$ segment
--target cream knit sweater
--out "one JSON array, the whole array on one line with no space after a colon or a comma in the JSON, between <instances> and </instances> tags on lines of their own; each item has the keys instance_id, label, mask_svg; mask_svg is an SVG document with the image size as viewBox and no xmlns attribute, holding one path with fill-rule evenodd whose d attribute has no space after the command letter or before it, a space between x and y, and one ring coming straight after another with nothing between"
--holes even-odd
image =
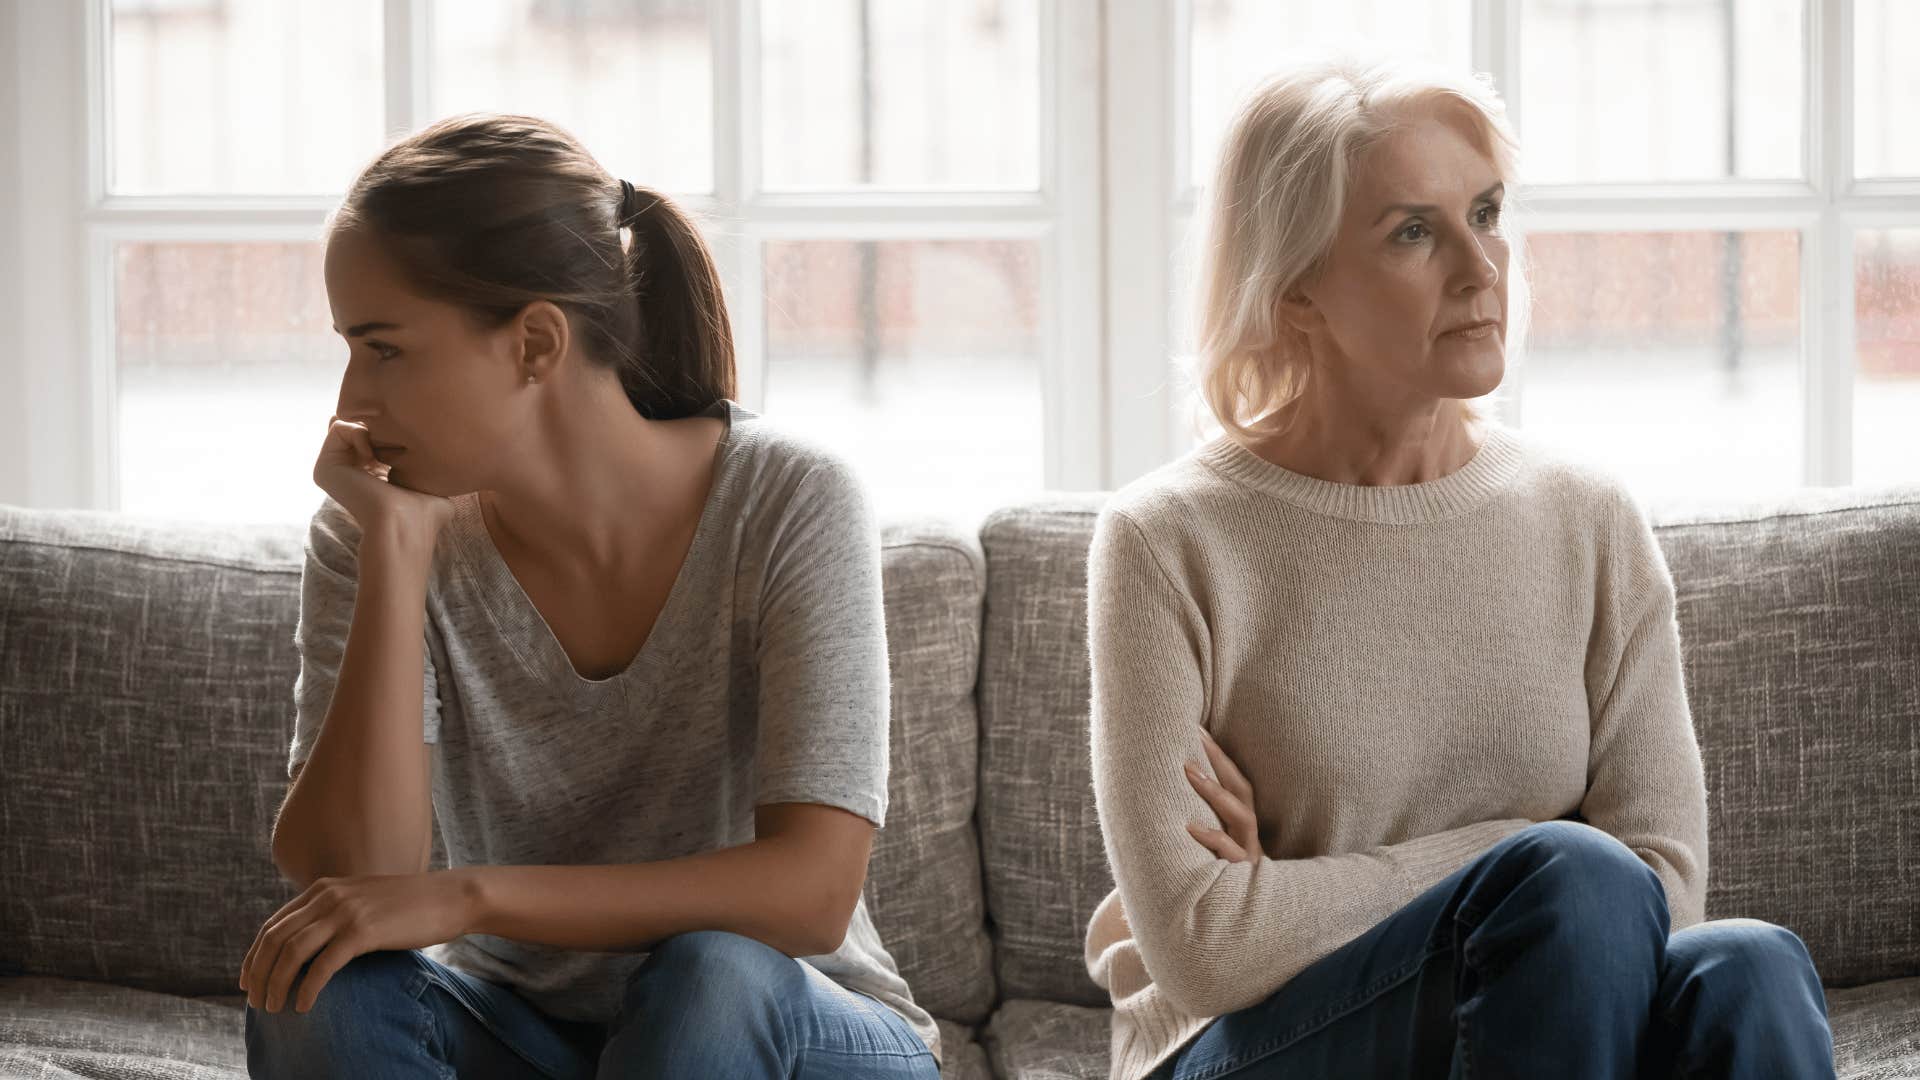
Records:
<instances>
[{"instance_id":1,"label":"cream knit sweater","mask_svg":"<svg viewBox=\"0 0 1920 1080\"><path fill-rule=\"evenodd\" d=\"M1703 771L1685 693L1672 580L1643 505L1610 474L1493 421L1469 464L1432 482L1388 487L1333 483L1278 467L1223 436L1118 491L1097 518L1088 563L1092 773L1105 846L1117 888L1096 907L1084 945L1089 974L1114 1000L1111 1079L1134 1080L1149 1073L1215 1017L1251 1006L1515 830L1575 813L1624 842L1660 876L1676 931L1705 918L1707 811ZM1222 825L1181 771L1190 760L1211 776L1201 725L1251 780L1264 859L1229 863L1195 841L1186 824Z\"/></svg>"}]
</instances>

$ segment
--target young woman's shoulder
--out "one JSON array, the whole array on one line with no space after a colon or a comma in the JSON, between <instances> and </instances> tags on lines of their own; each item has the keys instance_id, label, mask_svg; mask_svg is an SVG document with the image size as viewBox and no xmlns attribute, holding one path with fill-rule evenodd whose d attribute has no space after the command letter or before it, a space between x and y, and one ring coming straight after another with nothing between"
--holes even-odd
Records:
<instances>
[{"instance_id":1,"label":"young woman's shoulder","mask_svg":"<svg viewBox=\"0 0 1920 1080\"><path fill-rule=\"evenodd\" d=\"M850 454L830 444L822 438L775 419L754 415L736 420L736 433L750 435L748 469L752 486L759 504L784 503L797 494L811 500L823 498L864 503L870 501L866 486Z\"/></svg>"}]
</instances>

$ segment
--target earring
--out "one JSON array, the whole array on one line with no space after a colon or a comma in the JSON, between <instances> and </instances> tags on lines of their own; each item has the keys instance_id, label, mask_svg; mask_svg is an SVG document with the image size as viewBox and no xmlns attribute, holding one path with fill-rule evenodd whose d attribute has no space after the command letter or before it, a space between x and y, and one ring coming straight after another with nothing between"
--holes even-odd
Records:
<instances>
[{"instance_id":1,"label":"earring","mask_svg":"<svg viewBox=\"0 0 1920 1080\"><path fill-rule=\"evenodd\" d=\"M536 381L536 377L530 374L527 378L528 383L532 383Z\"/></svg>"}]
</instances>

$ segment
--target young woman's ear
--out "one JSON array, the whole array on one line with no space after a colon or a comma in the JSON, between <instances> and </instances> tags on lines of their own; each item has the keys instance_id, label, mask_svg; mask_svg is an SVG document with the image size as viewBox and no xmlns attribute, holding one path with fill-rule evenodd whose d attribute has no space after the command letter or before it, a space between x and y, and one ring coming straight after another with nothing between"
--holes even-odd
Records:
<instances>
[{"instance_id":1,"label":"young woman's ear","mask_svg":"<svg viewBox=\"0 0 1920 1080\"><path fill-rule=\"evenodd\" d=\"M545 300L535 300L526 305L519 315L517 329L521 356L519 362L522 368L533 368L544 374L554 370L567 350L570 332L565 314L557 305Z\"/></svg>"}]
</instances>

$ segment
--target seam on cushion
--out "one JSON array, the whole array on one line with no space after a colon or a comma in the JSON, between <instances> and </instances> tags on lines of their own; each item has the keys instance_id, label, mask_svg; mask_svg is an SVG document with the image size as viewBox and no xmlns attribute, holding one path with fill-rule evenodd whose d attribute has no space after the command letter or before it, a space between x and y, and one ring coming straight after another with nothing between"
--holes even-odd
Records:
<instances>
[{"instance_id":1,"label":"seam on cushion","mask_svg":"<svg viewBox=\"0 0 1920 1080\"><path fill-rule=\"evenodd\" d=\"M1022 504L997 508L984 517L981 522L979 533L983 540L989 533L1002 527L1001 522L1016 519L1019 515L1032 513L1053 516L1085 518L1097 517L1101 508L1070 505L1028 505Z\"/></svg>"},{"instance_id":2,"label":"seam on cushion","mask_svg":"<svg viewBox=\"0 0 1920 1080\"><path fill-rule=\"evenodd\" d=\"M1898 492L1887 498L1813 509L1751 512L1729 511L1727 515L1700 517L1686 516L1688 512L1677 508L1671 501L1662 500L1658 508L1675 515L1664 523L1658 520L1652 521L1655 531L1674 530L1723 524L1733 524L1829 515L1904 506L1920 506L1920 498L1908 492Z\"/></svg>"},{"instance_id":3,"label":"seam on cushion","mask_svg":"<svg viewBox=\"0 0 1920 1080\"><path fill-rule=\"evenodd\" d=\"M979 566L984 565L984 557L980 550L958 541L919 537L891 540L883 540L882 546L884 550L894 550L914 548L925 548L960 553L970 565Z\"/></svg>"},{"instance_id":4,"label":"seam on cushion","mask_svg":"<svg viewBox=\"0 0 1920 1080\"><path fill-rule=\"evenodd\" d=\"M41 538L29 538L19 535L0 536L0 544L43 548L62 551L95 551L159 562L211 566L231 569L284 574L298 576L302 567L298 561L268 563L229 561L189 556L164 554L86 542L65 542Z\"/></svg>"}]
</instances>

